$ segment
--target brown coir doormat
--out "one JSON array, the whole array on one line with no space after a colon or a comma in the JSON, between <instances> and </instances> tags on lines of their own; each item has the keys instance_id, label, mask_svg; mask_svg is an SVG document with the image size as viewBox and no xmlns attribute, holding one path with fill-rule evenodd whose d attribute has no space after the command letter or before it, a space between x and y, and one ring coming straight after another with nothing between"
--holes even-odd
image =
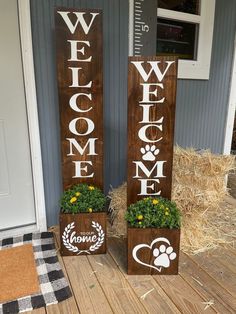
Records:
<instances>
[{"instance_id":1,"label":"brown coir doormat","mask_svg":"<svg viewBox=\"0 0 236 314\"><path fill-rule=\"evenodd\" d=\"M0 250L0 303L20 298L25 296L34 294L40 291L37 272L35 262L32 244L27 244L16 247Z\"/></svg>"}]
</instances>

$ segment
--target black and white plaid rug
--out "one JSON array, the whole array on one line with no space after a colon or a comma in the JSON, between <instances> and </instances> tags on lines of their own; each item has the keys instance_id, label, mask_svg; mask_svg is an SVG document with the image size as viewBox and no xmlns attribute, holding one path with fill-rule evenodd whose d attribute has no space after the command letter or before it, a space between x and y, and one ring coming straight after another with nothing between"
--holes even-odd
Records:
<instances>
[{"instance_id":1,"label":"black and white plaid rug","mask_svg":"<svg viewBox=\"0 0 236 314\"><path fill-rule=\"evenodd\" d=\"M27 243L31 243L33 247L38 276L39 280L41 293L36 294L24 297L4 303L0 304L0 314L13 314L27 311L57 303L71 297L71 292L67 282L64 276L60 265L57 256L54 243L53 233L49 232L44 232L42 233L31 233L18 237L14 237L0 240L0 250L11 247L20 246Z\"/></svg>"}]
</instances>

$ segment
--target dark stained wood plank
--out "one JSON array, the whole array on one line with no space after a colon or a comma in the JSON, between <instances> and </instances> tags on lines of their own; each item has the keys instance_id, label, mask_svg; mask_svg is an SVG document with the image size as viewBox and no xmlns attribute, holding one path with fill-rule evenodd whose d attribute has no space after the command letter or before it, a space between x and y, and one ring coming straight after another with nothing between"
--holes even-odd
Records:
<instances>
[{"instance_id":1,"label":"dark stained wood plank","mask_svg":"<svg viewBox=\"0 0 236 314\"><path fill-rule=\"evenodd\" d=\"M110 306L108 303L107 299L102 290L94 272L89 263L86 256L78 256L76 257L68 257L60 258L60 262L62 262L63 266L63 272L65 268L65 270L70 282L71 289L79 307L80 313L102 313L100 312L108 313L112 313ZM58 227L56 230L57 241L60 241ZM61 313L67 313L66 311ZM74 311L76 309L72 308Z\"/></svg>"},{"instance_id":2,"label":"dark stained wood plank","mask_svg":"<svg viewBox=\"0 0 236 314\"><path fill-rule=\"evenodd\" d=\"M236 300L220 285L219 285L217 281L209 275L197 264L193 261L191 257L181 252L180 261L180 274L185 280L187 282L204 298L210 300L214 300L214 305L212 306L217 312L222 313L236 313Z\"/></svg>"},{"instance_id":3,"label":"dark stained wood plank","mask_svg":"<svg viewBox=\"0 0 236 314\"><path fill-rule=\"evenodd\" d=\"M164 292L162 289L152 277L148 275L140 276L127 276L127 250L126 243L123 239L113 238L109 238L108 243L108 250L111 255L128 282L144 306L148 313L180 313L178 309L175 305Z\"/></svg>"},{"instance_id":4,"label":"dark stained wood plank","mask_svg":"<svg viewBox=\"0 0 236 314\"><path fill-rule=\"evenodd\" d=\"M61 252L61 256L76 256L80 253L79 255L95 254L102 254L106 253L106 236L104 236L106 233L106 226L107 214L104 212L95 212L91 213L84 213L74 214L60 213L60 230ZM74 222L74 228L67 233L65 229ZM97 230L96 227L92 227L92 222L95 222L101 230ZM96 243L100 244L98 245L96 250L90 250L90 247L96 245ZM75 248L75 252L67 248L68 244ZM69 239L65 240L64 241L63 236L65 231ZM73 232L74 236L72 237ZM84 240L82 240L84 236ZM77 238L80 237L80 239Z\"/></svg>"},{"instance_id":5,"label":"dark stained wood plank","mask_svg":"<svg viewBox=\"0 0 236 314\"><path fill-rule=\"evenodd\" d=\"M179 249L180 241L180 229L154 228L134 228L128 227L127 233L128 237L128 254L127 258L128 262L128 275L151 275L155 274L168 275L174 275L178 274ZM166 268L159 265L155 265L155 260L159 258L153 256L156 249L159 257L159 249L161 245L165 247L171 246L176 258L170 261L170 265ZM134 259L133 252L134 248L138 245L145 245L145 247L139 249L136 254L136 260ZM163 239L158 242L151 247L150 246L153 241ZM171 251L170 258L171 259L172 252ZM147 264L143 266L141 263ZM149 268L147 265L153 266ZM152 268L156 266L157 269Z\"/></svg>"},{"instance_id":6,"label":"dark stained wood plank","mask_svg":"<svg viewBox=\"0 0 236 314\"><path fill-rule=\"evenodd\" d=\"M147 186L154 184L154 189L149 188L145 189L144 193L157 193L161 191L160 195L167 198L171 198L173 152L174 126L175 116L176 80L177 76L177 59L172 57L129 57L128 80L128 156L127 179L127 187L128 205L135 202L145 196L141 192L141 179L149 179ZM142 66L146 73L149 73L151 66L150 62L158 63L161 73L168 69L163 79L157 76L153 70L147 81L144 80L135 66L138 62L142 62ZM148 170L155 169L149 176L144 175L143 170L136 171L136 167L139 168L135 162L142 161ZM146 97L143 97L144 83L155 84L164 84L160 86L152 85ZM146 137L140 136L140 129L144 127ZM168 68L167 62L173 62ZM152 94L156 89L157 95ZM163 103L156 102L164 99ZM149 150L153 145L153 152ZM150 109L149 112L143 108ZM140 148L144 149L143 154ZM159 170L157 175L157 166Z\"/></svg>"},{"instance_id":7,"label":"dark stained wood plank","mask_svg":"<svg viewBox=\"0 0 236 314\"><path fill-rule=\"evenodd\" d=\"M87 257L94 271L96 271L96 275L114 313L141 313L147 313L144 307L139 300L133 290L128 283L110 255L106 254L107 255L95 255Z\"/></svg>"},{"instance_id":8,"label":"dark stained wood plank","mask_svg":"<svg viewBox=\"0 0 236 314\"><path fill-rule=\"evenodd\" d=\"M55 8L55 17L56 49L58 89L60 110L61 132L62 165L63 179L63 184L64 190L74 184L83 182L95 185L103 189L103 84L102 67L103 55L102 48L103 44L102 35L102 14L101 10L83 10L64 8ZM83 149L88 141L92 139L95 141L95 152L88 146L83 153L79 152L75 145L70 143L75 140ZM91 26L88 31L84 31L80 22L77 23L76 13L84 13L82 19L84 18L86 24ZM74 33L70 31L60 12L69 12L68 17L72 25L76 25ZM70 41L74 41L73 45Z\"/></svg>"},{"instance_id":9,"label":"dark stained wood plank","mask_svg":"<svg viewBox=\"0 0 236 314\"><path fill-rule=\"evenodd\" d=\"M233 296L235 296L236 294L236 285L235 274L233 274L231 270L223 264L222 264L220 260L224 258L223 254L217 255L219 254L214 251L209 251L211 252L207 252L192 256L192 259L202 268L210 275L223 287ZM231 262L235 262L235 260L233 261Z\"/></svg>"}]
</instances>

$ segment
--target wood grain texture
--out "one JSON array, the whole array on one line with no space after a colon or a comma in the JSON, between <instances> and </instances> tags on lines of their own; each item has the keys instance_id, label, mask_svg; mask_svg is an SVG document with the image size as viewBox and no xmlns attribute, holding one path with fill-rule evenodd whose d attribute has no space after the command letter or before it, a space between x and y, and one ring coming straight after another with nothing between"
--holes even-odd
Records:
<instances>
[{"instance_id":1,"label":"wood grain texture","mask_svg":"<svg viewBox=\"0 0 236 314\"><path fill-rule=\"evenodd\" d=\"M88 259L94 271L96 271L96 275L114 313L124 314L129 313L138 313L142 314L147 312L146 311L142 304L139 301L136 295L133 290L125 279L123 275L119 270L117 266L111 256L108 254L106 255L98 255L88 256Z\"/></svg>"},{"instance_id":2,"label":"wood grain texture","mask_svg":"<svg viewBox=\"0 0 236 314\"><path fill-rule=\"evenodd\" d=\"M209 272L204 265L200 266L194 255L190 257L180 253L180 274L176 276L158 276L142 275L144 276L127 275L127 260L126 249L127 245L124 239L116 239L108 240L108 254L95 256L61 257L59 253L58 256L65 276L69 278L69 282L72 289L73 297L63 302L46 309L48 313L70 313L77 314L79 310L83 313L96 313L100 312L111 313L192 313L235 313L235 292L230 288L235 276L234 272L230 272L228 267L222 263L220 267L221 275L224 276L225 271L230 273L232 278L231 284L224 288L225 280L220 283L217 276L214 277L214 272ZM230 261L230 255L234 256L235 249L225 248L219 247L219 250L211 251L200 254L199 261L204 260L204 257L212 261L210 268L212 268L215 260L228 256L226 260ZM213 304L208 307L206 303L213 300ZM143 298L140 298L151 289L152 291ZM44 314L44 308L37 313ZM57 238L59 240L59 232L56 232Z\"/></svg>"},{"instance_id":3,"label":"wood grain texture","mask_svg":"<svg viewBox=\"0 0 236 314\"><path fill-rule=\"evenodd\" d=\"M77 256L72 257L64 257L65 266L70 277L71 282L73 289L73 291L81 313L104 313L108 314L112 313L107 297L101 287L100 283L97 278L93 268L91 266L86 256Z\"/></svg>"},{"instance_id":4,"label":"wood grain texture","mask_svg":"<svg viewBox=\"0 0 236 314\"><path fill-rule=\"evenodd\" d=\"M152 276L162 288L176 306L180 309L181 313L189 313L193 314L206 313L216 313L216 311L209 306L205 311L206 304L203 303L206 302L195 290L191 289L191 287L182 277L178 276L156 276Z\"/></svg>"},{"instance_id":5,"label":"wood grain texture","mask_svg":"<svg viewBox=\"0 0 236 314\"><path fill-rule=\"evenodd\" d=\"M149 274L164 275L174 275L178 274L179 247L180 243L180 229L148 228L143 229L141 228L132 228L128 227L128 251L127 255L128 265L128 275L145 275ZM132 253L135 246L140 244L144 244L150 246L153 240L164 237L169 240L170 244L177 256L174 260L170 261L170 266L167 268L161 267L161 272L152 268L142 265L134 260ZM145 247L137 251L137 258L144 263L154 266L154 261L156 257L153 256L153 252L155 248L159 249L160 245L164 244L167 249L169 245L166 242L160 241L149 248Z\"/></svg>"},{"instance_id":6,"label":"wood grain texture","mask_svg":"<svg viewBox=\"0 0 236 314\"><path fill-rule=\"evenodd\" d=\"M200 254L193 256L193 260L210 275L225 289L234 297L236 294L236 286L235 273L231 273L233 272L227 267L225 267L225 265L221 263L221 260L225 258L223 254L220 252L220 248L219 247L219 251L214 251L210 253L209 252L205 254ZM235 259L231 259L231 263L235 263Z\"/></svg>"},{"instance_id":7,"label":"wood grain texture","mask_svg":"<svg viewBox=\"0 0 236 314\"><path fill-rule=\"evenodd\" d=\"M78 255L78 252L73 252L67 249L63 243L63 239L62 236L66 227L73 222L75 227L69 233L69 240L70 240L72 233L75 232L73 238L81 237L85 236L91 239L94 237L97 238L93 241L86 241L78 243L69 241L71 244L79 248L79 250L89 250L89 247L97 242L98 238L98 231L92 226L92 222L98 223L101 227L105 235L104 239L100 247L94 251L90 251L89 254L102 254L106 253L106 224L107 214L104 212L89 213L69 214L61 213L60 216L60 221L61 255L66 256ZM86 255L89 253L83 252L79 255Z\"/></svg>"},{"instance_id":8,"label":"wood grain texture","mask_svg":"<svg viewBox=\"0 0 236 314\"><path fill-rule=\"evenodd\" d=\"M164 177L159 177L160 183L154 182L154 192L159 192L161 189L161 196L171 199L172 172L173 154L173 146L175 113L176 91L177 63L177 59L169 57L129 57L128 82L128 156L127 179L127 201L128 205L135 202L145 196L140 194L140 181L134 177L136 173L136 166L134 161L142 161L142 154L139 150L147 144L154 144L159 149L159 153L153 161L148 160L143 162L150 171L157 161L165 161L163 168ZM161 141L150 143L144 142L139 138L138 133L140 129L143 125L147 125L150 123L140 123L143 119L143 107L138 104L143 100L143 87L141 84L145 82L132 62L143 61L143 67L148 74L151 68L149 61L160 61L159 67L162 73L166 68L166 61L175 61L169 68L165 76L161 82L164 88L152 86L151 91L158 90L158 97L150 94L150 100L153 101L159 100L165 97L164 103L156 103L150 108L149 121L157 121L163 117L163 131L154 126L148 128L146 132L147 138L153 141L159 140L162 137ZM146 83L160 83L153 71ZM154 179L155 170L148 179ZM153 192L150 188L148 193ZM143 178L146 178L143 173Z\"/></svg>"},{"instance_id":9,"label":"wood grain texture","mask_svg":"<svg viewBox=\"0 0 236 314\"><path fill-rule=\"evenodd\" d=\"M123 239L113 238L109 238L108 241L109 252L113 258L115 262L136 294L140 301L144 306L148 313L180 313L178 309L165 293L162 289L152 277L148 275L138 276L131 276L127 275L127 248L126 243Z\"/></svg>"},{"instance_id":10,"label":"wood grain texture","mask_svg":"<svg viewBox=\"0 0 236 314\"><path fill-rule=\"evenodd\" d=\"M47 314L68 313L69 314L80 313L80 311L77 305L73 290L73 288L71 284L69 275L66 270L64 261L60 254L59 255L60 244L60 240L59 229L54 230L54 236L55 244L57 251L57 256L62 269L65 276L71 289L72 295L72 297L62 302L57 303L59 304L52 305L46 308L47 312Z\"/></svg>"},{"instance_id":11,"label":"wood grain texture","mask_svg":"<svg viewBox=\"0 0 236 314\"><path fill-rule=\"evenodd\" d=\"M214 304L212 307L219 313L236 313L236 301L228 291L227 291L212 277L197 264L193 261L192 257L189 256L181 252L180 257L179 271L182 278L183 277L185 281L189 283L193 289L194 289L203 297L207 300L214 300Z\"/></svg>"},{"instance_id":12,"label":"wood grain texture","mask_svg":"<svg viewBox=\"0 0 236 314\"><path fill-rule=\"evenodd\" d=\"M83 10L63 8L55 8L55 15L56 51L58 91L60 110L61 136L62 163L63 185L64 189L68 188L72 185L78 183L85 183L94 184L103 190L103 72L102 67L103 55L102 44L103 46L102 33L102 14L101 10ZM72 35L58 11L65 11L70 12L69 16L73 24L77 21L73 12L85 12L84 17L85 21L89 25L91 18L91 13L99 13L94 19L88 34L85 34L79 22L74 33ZM89 135L75 135L69 129L69 124L74 118L87 118L92 120L95 126L94 130ZM73 147L73 155L68 156L70 149L68 138L74 138L83 148L89 138L96 138L95 145L95 149L96 155L89 155L88 146L82 155ZM92 56L91 62L75 61L69 61L71 58L71 47L68 40L87 41L90 46L86 44L80 44L77 49L82 49L84 46L84 55L80 52L77 57L80 59L87 59ZM77 112L70 107L69 102L72 96L77 93L82 93L91 94L91 100L86 96L79 96L76 102L77 106L82 110L87 110L91 107L93 108L86 112ZM72 71L68 67L80 68L79 73L79 85L85 86L91 81L92 87L68 87L72 85ZM75 161L88 161L92 162L92 166L84 163L81 164L83 168L87 166L87 171L81 171L82 176L85 176L94 173L93 177L75 177ZM87 132L87 121L79 119L76 124L76 130L79 134L83 134Z\"/></svg>"}]
</instances>

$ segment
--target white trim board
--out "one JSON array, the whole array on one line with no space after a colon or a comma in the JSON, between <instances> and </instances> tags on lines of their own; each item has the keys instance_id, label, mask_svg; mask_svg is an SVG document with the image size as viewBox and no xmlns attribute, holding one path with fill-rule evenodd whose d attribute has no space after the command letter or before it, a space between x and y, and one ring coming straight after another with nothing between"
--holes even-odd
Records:
<instances>
[{"instance_id":1,"label":"white trim board","mask_svg":"<svg viewBox=\"0 0 236 314\"><path fill-rule=\"evenodd\" d=\"M234 125L234 121L236 106L236 55L236 35L235 33L234 48L234 52L232 70L231 80L230 87L230 91L228 109L226 124L224 141L223 152L225 155L229 155L231 151L232 139L233 129Z\"/></svg>"},{"instance_id":2,"label":"white trim board","mask_svg":"<svg viewBox=\"0 0 236 314\"><path fill-rule=\"evenodd\" d=\"M165 9L157 8L157 16L161 18L166 18L172 20L180 20L184 22L188 22L195 23L199 25L198 43L197 54L197 60L186 60L180 59L178 66L178 79L201 79L208 80L210 73L211 55L213 35L214 22L215 4L215 0L202 0L200 5L201 10L200 15L189 14ZM132 56L134 54L133 49L133 39L134 24L133 20L134 14L134 0L129 0L129 56Z\"/></svg>"},{"instance_id":3,"label":"white trim board","mask_svg":"<svg viewBox=\"0 0 236 314\"><path fill-rule=\"evenodd\" d=\"M42 232L47 230L46 217L44 192L43 175L41 154L40 139L38 117L36 93L34 70L33 54L31 29L30 8L29 0L16 0L18 4L19 23L20 31L21 46L23 69L26 102L30 145L33 181L36 219L36 224L29 226L6 230L0 232L0 237L16 235L21 233L38 231Z\"/></svg>"}]
</instances>

